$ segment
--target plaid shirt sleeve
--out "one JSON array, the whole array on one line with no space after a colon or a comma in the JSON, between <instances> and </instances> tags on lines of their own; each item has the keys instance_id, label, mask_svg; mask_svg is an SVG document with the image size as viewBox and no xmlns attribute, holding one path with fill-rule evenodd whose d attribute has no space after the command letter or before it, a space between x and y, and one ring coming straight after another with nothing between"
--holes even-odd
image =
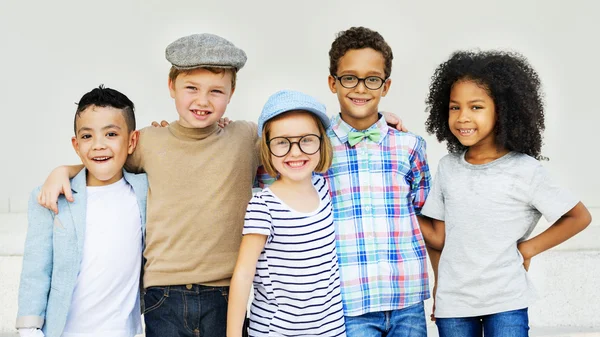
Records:
<instances>
[{"instance_id":1,"label":"plaid shirt sleeve","mask_svg":"<svg viewBox=\"0 0 600 337\"><path fill-rule=\"evenodd\" d=\"M261 189L266 187L269 186L275 182L276 178L269 175L262 165L258 167L258 168L255 179L253 184L253 188L261 188Z\"/></svg>"},{"instance_id":2,"label":"plaid shirt sleeve","mask_svg":"<svg viewBox=\"0 0 600 337\"><path fill-rule=\"evenodd\" d=\"M421 215L421 210L425 203L425 201L430 189L431 177L426 154L426 144L424 138L418 137L418 141L415 147L410 160L413 178L411 188L414 210L417 215Z\"/></svg>"}]
</instances>

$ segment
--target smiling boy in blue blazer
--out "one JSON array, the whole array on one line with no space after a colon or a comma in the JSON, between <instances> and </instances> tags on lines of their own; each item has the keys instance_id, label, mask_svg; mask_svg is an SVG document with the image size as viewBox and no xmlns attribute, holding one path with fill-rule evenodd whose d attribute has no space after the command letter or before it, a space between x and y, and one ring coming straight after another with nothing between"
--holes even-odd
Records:
<instances>
[{"instance_id":1,"label":"smiling boy in blue blazer","mask_svg":"<svg viewBox=\"0 0 600 337\"><path fill-rule=\"evenodd\" d=\"M148 184L146 174L132 174L123 170L124 163L137 144L138 134L135 130L134 104L124 95L118 91L101 86L85 94L78 103L74 124L75 134L71 143L86 168L71 180L71 190L79 196L69 203L62 195L58 201L58 215L39 205L36 199L39 189L32 191L28 212L29 225L26 239L19 293L19 307L16 325L22 337L39 336L57 337L94 336L129 337L142 333L140 306L140 276L144 238Z\"/></svg>"}]
</instances>

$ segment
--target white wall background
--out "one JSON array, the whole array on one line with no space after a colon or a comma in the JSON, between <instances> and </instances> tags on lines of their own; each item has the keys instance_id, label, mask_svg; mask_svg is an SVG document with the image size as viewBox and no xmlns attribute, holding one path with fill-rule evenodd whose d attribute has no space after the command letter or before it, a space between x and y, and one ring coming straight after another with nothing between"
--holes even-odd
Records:
<instances>
[{"instance_id":1,"label":"white wall background","mask_svg":"<svg viewBox=\"0 0 600 337\"><path fill-rule=\"evenodd\" d=\"M175 39L192 33L211 32L227 38L246 51L249 61L239 74L238 87L227 113L230 118L256 120L267 97L276 90L288 88L304 91L321 99L332 113L337 110L336 98L327 90L328 50L337 32L355 25L362 25L380 31L395 53L390 94L382 100L381 108L399 114L412 131L425 136L429 144L428 153L434 171L446 148L424 132L424 102L432 72L452 51L462 48L510 48L524 53L540 74L546 91L547 119L544 154L551 158L547 165L558 179L572 188L589 207L600 207L598 168L598 129L600 118L597 107L600 51L600 4L594 0L548 1L509 0L401 1L317 1L313 0L291 1L83 0L0 0L0 114L4 126L0 136L2 148L0 171L0 212L24 212L29 191L42 182L52 168L60 164L79 162L70 145L75 104L81 95L101 83L124 92L136 103L138 125L145 126L155 119L175 120L177 115L167 90L168 63L164 57L164 47Z\"/></svg>"},{"instance_id":2,"label":"white wall background","mask_svg":"<svg viewBox=\"0 0 600 337\"><path fill-rule=\"evenodd\" d=\"M16 310L16 297L26 219L24 214L7 214L25 212L29 191L43 181L52 168L61 164L79 162L70 145L75 104L81 95L102 83L126 93L136 104L138 126L146 126L153 120L175 120L177 115L167 89L168 62L164 58L165 46L179 37L194 33L211 32L227 38L246 51L249 61L239 74L238 87L227 113L230 118L256 120L267 97L277 90L288 88L308 92L326 103L330 113L337 112L337 99L327 88L328 50L337 32L359 24L380 31L395 53L390 94L382 100L381 109L399 114L410 130L426 137L432 170L446 152L445 147L424 131L424 102L433 70L455 50L465 48L509 48L525 54L540 74L546 93L546 126L544 154L552 159L546 163L555 177L579 195L595 216L594 224L579 236L535 261L532 276L543 297L532 309L532 325L537 326L559 326L600 327L598 318L600 291L596 283L600 277L599 256L600 180L598 176L600 115L597 102L600 79L600 2L593 0L421 0L358 1L354 0L251 1L133 0L0 0L0 120L4 126L0 134L0 321L0 332L12 331Z\"/></svg>"}]
</instances>

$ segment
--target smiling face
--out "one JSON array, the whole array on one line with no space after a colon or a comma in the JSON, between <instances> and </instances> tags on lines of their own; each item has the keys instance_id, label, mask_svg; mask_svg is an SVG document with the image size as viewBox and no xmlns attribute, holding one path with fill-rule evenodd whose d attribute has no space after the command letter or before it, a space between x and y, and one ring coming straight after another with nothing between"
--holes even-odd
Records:
<instances>
[{"instance_id":1,"label":"smiling face","mask_svg":"<svg viewBox=\"0 0 600 337\"><path fill-rule=\"evenodd\" d=\"M312 173L318 165L320 160L321 154L319 149L314 153L309 155L301 151L298 143L294 143L287 154L282 157L277 157L271 153L270 159L273 167L279 175L279 180L287 183L296 182L311 181ZM268 140L272 140L279 137L286 137L292 142L299 142L301 137L308 135L315 135L322 137L316 120L310 113L302 111L292 111L284 114L270 121L268 127ZM314 149L308 144L304 144L305 150L310 149L309 153ZM277 146L277 144L271 144L271 146Z\"/></svg>"},{"instance_id":2,"label":"smiling face","mask_svg":"<svg viewBox=\"0 0 600 337\"><path fill-rule=\"evenodd\" d=\"M176 108L179 115L179 123L183 126L189 128L205 128L216 124L224 114L227 106L234 91L232 87L232 75L231 71L224 71L220 73L215 73L203 68L198 68L178 75L175 80L169 80L169 88L171 96L175 101Z\"/></svg>"},{"instance_id":3,"label":"smiling face","mask_svg":"<svg viewBox=\"0 0 600 337\"><path fill-rule=\"evenodd\" d=\"M87 186L100 186L112 184L123 178L122 170L128 155L132 153L137 143L137 131L129 132L122 110L110 107L100 107L92 105L79 113L76 119L76 137L72 137L72 145L88 171Z\"/></svg>"},{"instance_id":4,"label":"smiling face","mask_svg":"<svg viewBox=\"0 0 600 337\"><path fill-rule=\"evenodd\" d=\"M495 143L495 134L496 114L494 101L489 95L486 89L472 81L466 80L462 80L455 83L452 87L450 96L448 124L452 133L459 141L463 145L471 148L475 147L479 149L494 149L497 147Z\"/></svg>"},{"instance_id":5,"label":"smiling face","mask_svg":"<svg viewBox=\"0 0 600 337\"><path fill-rule=\"evenodd\" d=\"M391 80L387 79L381 88L374 90L368 89L361 80L356 87L349 89L342 86L339 80L330 75L328 81L331 92L337 94L340 106L341 114L341 118L352 127L358 130L365 130L378 121L378 106L380 99L386 95L391 84ZM381 53L371 48L365 48L361 49L353 49L348 51L339 59L336 76L353 75L359 78L365 78L371 76L376 76L385 80L385 59Z\"/></svg>"}]
</instances>

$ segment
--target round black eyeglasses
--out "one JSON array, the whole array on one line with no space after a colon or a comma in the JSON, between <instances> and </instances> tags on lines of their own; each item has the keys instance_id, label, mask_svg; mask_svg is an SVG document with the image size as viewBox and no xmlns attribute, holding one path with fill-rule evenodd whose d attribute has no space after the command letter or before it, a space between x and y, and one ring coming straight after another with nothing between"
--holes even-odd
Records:
<instances>
[{"instance_id":1,"label":"round black eyeglasses","mask_svg":"<svg viewBox=\"0 0 600 337\"><path fill-rule=\"evenodd\" d=\"M308 155L312 155L319 151L321 142L321 137L314 134L309 134L304 136L298 137L277 137L270 139L267 143L269 149L272 154L277 157L283 157L287 155L291 150L293 144L297 144L300 150L304 153ZM293 141L290 139L295 139L299 137L298 141Z\"/></svg>"},{"instance_id":2,"label":"round black eyeglasses","mask_svg":"<svg viewBox=\"0 0 600 337\"><path fill-rule=\"evenodd\" d=\"M369 76L365 78L360 78L354 75L344 75L340 76L334 76L340 83L344 88L351 89L356 87L362 81L367 89L373 90L377 90L382 87L386 80L383 79L377 76Z\"/></svg>"}]
</instances>

